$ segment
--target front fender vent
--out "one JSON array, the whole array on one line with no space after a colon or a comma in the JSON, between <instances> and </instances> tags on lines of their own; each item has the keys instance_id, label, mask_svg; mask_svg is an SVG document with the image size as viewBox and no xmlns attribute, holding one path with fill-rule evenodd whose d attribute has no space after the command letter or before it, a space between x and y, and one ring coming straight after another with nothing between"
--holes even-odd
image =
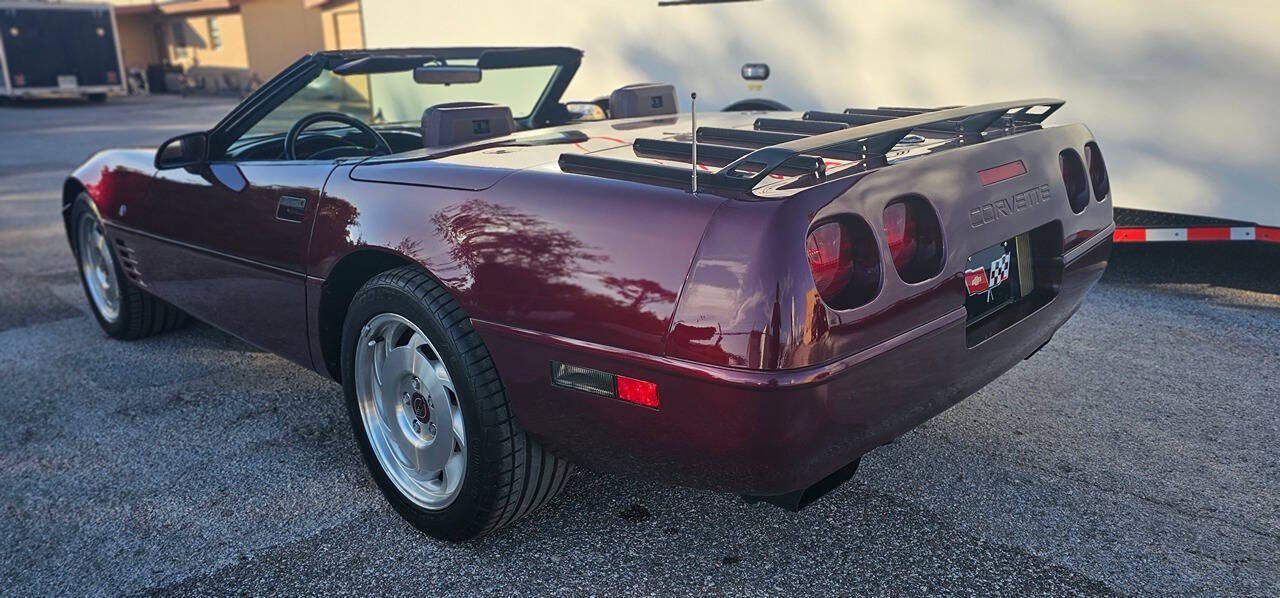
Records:
<instances>
[{"instance_id":1,"label":"front fender vent","mask_svg":"<svg viewBox=\"0 0 1280 598\"><path fill-rule=\"evenodd\" d=\"M146 286L142 281L138 260L134 251L123 239L116 239L116 252L122 270L129 279L134 283L144 287Z\"/></svg>"}]
</instances>

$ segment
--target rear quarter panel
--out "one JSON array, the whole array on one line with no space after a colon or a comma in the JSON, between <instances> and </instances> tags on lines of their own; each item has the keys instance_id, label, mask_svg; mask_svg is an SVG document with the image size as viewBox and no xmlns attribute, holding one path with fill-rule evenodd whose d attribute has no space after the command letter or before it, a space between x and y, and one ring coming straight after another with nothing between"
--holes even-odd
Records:
<instances>
[{"instance_id":1,"label":"rear quarter panel","mask_svg":"<svg viewBox=\"0 0 1280 598\"><path fill-rule=\"evenodd\" d=\"M493 186L481 191L352 180L347 166L338 169L328 181L314 231L308 273L324 279L341 258L359 249L376 249L395 253L423 266L440 280L471 317L504 327L560 336L661 356L676 302L706 225L722 199L627 182L563 174L553 167L512 173Z\"/></svg>"}]
</instances>

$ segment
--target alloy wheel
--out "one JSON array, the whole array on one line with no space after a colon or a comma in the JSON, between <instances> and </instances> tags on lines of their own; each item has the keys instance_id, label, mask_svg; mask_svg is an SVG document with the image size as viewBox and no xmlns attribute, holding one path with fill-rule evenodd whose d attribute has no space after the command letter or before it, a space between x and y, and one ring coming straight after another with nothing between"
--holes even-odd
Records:
<instances>
[{"instance_id":1,"label":"alloy wheel","mask_svg":"<svg viewBox=\"0 0 1280 598\"><path fill-rule=\"evenodd\" d=\"M102 230L102 226L92 214L83 214L78 226L78 257L82 276L94 305L101 317L109 323L114 323L120 316L120 285L116 275L114 259Z\"/></svg>"},{"instance_id":2,"label":"alloy wheel","mask_svg":"<svg viewBox=\"0 0 1280 598\"><path fill-rule=\"evenodd\" d=\"M463 416L452 377L435 347L416 325L396 313L383 313L371 318L361 330L355 357L355 388L359 409L372 450L383 469L401 494L423 509L437 510L450 506L457 495L465 475L467 447Z\"/></svg>"}]
</instances>

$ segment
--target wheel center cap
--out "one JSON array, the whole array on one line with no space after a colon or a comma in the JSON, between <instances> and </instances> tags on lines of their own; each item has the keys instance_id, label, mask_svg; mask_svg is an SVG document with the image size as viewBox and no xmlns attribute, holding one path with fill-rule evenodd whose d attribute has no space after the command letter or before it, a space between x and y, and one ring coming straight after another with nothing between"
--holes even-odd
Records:
<instances>
[{"instance_id":1,"label":"wheel center cap","mask_svg":"<svg viewBox=\"0 0 1280 598\"><path fill-rule=\"evenodd\" d=\"M411 405L416 418L425 424L430 418L429 407L427 397L419 393L414 393L411 398Z\"/></svg>"}]
</instances>

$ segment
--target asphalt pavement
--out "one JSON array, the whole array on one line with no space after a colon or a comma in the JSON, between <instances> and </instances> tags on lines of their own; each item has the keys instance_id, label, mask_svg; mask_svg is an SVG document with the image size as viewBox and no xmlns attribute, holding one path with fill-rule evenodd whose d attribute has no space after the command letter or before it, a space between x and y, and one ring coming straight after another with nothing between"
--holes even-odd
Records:
<instances>
[{"instance_id":1,"label":"asphalt pavement","mask_svg":"<svg viewBox=\"0 0 1280 598\"><path fill-rule=\"evenodd\" d=\"M444 544L414 531L386 506L359 459L336 384L202 324L130 344L107 339L88 314L59 218L58 193L64 174L96 148L151 143L214 123L233 101L147 97L90 104L66 102L0 107L0 564L0 594L445 594L585 595L804 594L1280 595L1280 251L1275 247L1228 245L1120 248L1104 281L1046 348L961 404L867 457L853 480L798 515L728 495L578 470L563 496L537 515L479 542Z\"/></svg>"}]
</instances>

